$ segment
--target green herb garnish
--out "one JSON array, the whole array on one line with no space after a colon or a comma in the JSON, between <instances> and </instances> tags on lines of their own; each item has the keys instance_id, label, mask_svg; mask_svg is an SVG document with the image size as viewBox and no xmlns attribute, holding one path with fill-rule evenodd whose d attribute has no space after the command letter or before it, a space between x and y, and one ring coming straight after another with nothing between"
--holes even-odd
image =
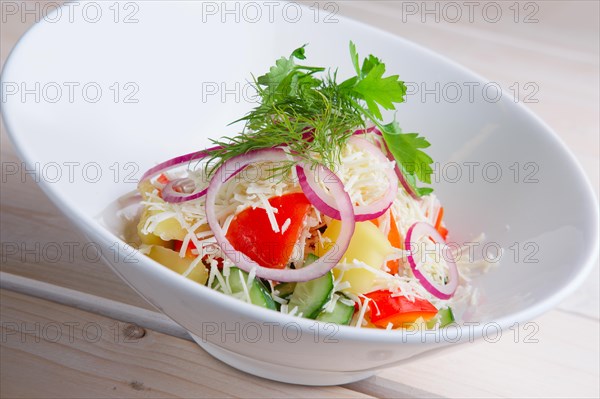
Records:
<instances>
[{"instance_id":1,"label":"green herb garnish","mask_svg":"<svg viewBox=\"0 0 600 399\"><path fill-rule=\"evenodd\" d=\"M365 127L369 119L382 131L384 139L409 183L420 196L431 192L432 188L417 188L417 180L427 183L431 183L432 159L420 149L428 147L430 143L416 133L403 133L396 121L384 125L381 109L396 110L395 105L404 101L406 87L397 75L384 77L386 65L378 58L370 54L361 65L354 43L350 42L350 54L356 75L338 84L336 71L318 75L327 69L320 67L297 65L296 60L305 60L305 45L293 51L289 58L281 57L267 73L254 79L253 85L260 99L260 104L243 117L231 123L244 122L244 129L236 136L212 141L223 148L212 153L211 160L213 170L230 158L258 149L285 145L296 155L311 163L321 163L334 170L340 159L342 149L357 128ZM282 169L293 166L291 162Z\"/></svg>"}]
</instances>

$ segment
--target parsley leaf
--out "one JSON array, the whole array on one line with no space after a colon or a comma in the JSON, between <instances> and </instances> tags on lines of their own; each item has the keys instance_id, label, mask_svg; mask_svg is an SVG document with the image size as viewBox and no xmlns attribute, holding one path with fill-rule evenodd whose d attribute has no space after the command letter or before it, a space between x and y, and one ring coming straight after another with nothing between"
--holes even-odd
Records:
<instances>
[{"instance_id":1,"label":"parsley leaf","mask_svg":"<svg viewBox=\"0 0 600 399\"><path fill-rule=\"evenodd\" d=\"M284 88L288 88L297 81L298 77L297 75L303 75L299 72L304 69L313 73L323 71L325 68L315 68L296 66L294 59L305 60L305 45L294 50L289 58L282 57L276 61L275 65L270 68L269 72L264 75L258 77L256 81L257 84L263 86L272 93L276 91L280 91L284 92Z\"/></svg>"},{"instance_id":2,"label":"parsley leaf","mask_svg":"<svg viewBox=\"0 0 600 399\"><path fill-rule=\"evenodd\" d=\"M406 179L413 189L420 195L424 195L434 191L430 188L421 188L416 185L417 179L425 183L431 184L431 174L434 172L431 166L433 159L420 149L430 147L430 143L425 138L418 135L418 133L403 133L397 121L394 121L383 126L382 133L387 145L397 162Z\"/></svg>"},{"instance_id":3,"label":"parsley leaf","mask_svg":"<svg viewBox=\"0 0 600 399\"><path fill-rule=\"evenodd\" d=\"M364 79L358 81L354 88L354 92L359 94L361 98L365 100L369 109L374 116L381 120L382 116L378 104L384 108L390 110L395 110L394 103L398 103L403 102L406 89L403 83L398 81L398 75L382 78L385 71L385 64L379 64L371 67L369 72Z\"/></svg>"},{"instance_id":4,"label":"parsley leaf","mask_svg":"<svg viewBox=\"0 0 600 399\"><path fill-rule=\"evenodd\" d=\"M363 76L369 73L372 69L374 67L378 65L383 65L380 59L372 55L368 55L370 56L364 59L363 65L361 69Z\"/></svg>"},{"instance_id":5,"label":"parsley leaf","mask_svg":"<svg viewBox=\"0 0 600 399\"><path fill-rule=\"evenodd\" d=\"M302 47L295 49L292 53L290 58L294 57L300 60L304 60L306 59L305 52L305 47L308 45L306 44L305 43Z\"/></svg>"},{"instance_id":6,"label":"parsley leaf","mask_svg":"<svg viewBox=\"0 0 600 399\"><path fill-rule=\"evenodd\" d=\"M370 114L379 120L382 120L382 115L380 110L380 106L388 110L395 110L395 103L400 103L404 101L404 97L406 93L406 87L403 82L398 79L398 75L389 76L384 78L385 68L385 64L378 58L372 55L364 59L362 66L359 69L359 57L354 43L350 42L350 51L353 64L358 75L347 80L340 85L344 90L348 90L350 95L362 100L366 103Z\"/></svg>"},{"instance_id":7,"label":"parsley leaf","mask_svg":"<svg viewBox=\"0 0 600 399\"><path fill-rule=\"evenodd\" d=\"M276 61L275 66L272 66L267 74L258 77L257 82L259 84L274 89L278 87L281 82L294 68L295 64L292 58L286 58L282 57Z\"/></svg>"}]
</instances>

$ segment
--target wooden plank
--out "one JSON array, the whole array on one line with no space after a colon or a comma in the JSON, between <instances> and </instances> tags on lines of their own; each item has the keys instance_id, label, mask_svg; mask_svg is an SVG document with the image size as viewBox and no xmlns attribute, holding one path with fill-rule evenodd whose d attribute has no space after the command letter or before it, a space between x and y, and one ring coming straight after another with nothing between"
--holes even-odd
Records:
<instances>
[{"instance_id":1,"label":"wooden plank","mask_svg":"<svg viewBox=\"0 0 600 399\"><path fill-rule=\"evenodd\" d=\"M379 398L438 398L442 397L420 388L411 386L397 380L388 379L377 375L364 380L349 384L344 385L344 387Z\"/></svg>"},{"instance_id":2,"label":"wooden plank","mask_svg":"<svg viewBox=\"0 0 600 399\"><path fill-rule=\"evenodd\" d=\"M308 387L279 383L251 376L215 360L194 343L149 330L134 330L135 336L128 329L128 324L72 308L1 289L0 298L1 354L0 397L48 398L53 397L73 398L174 397L200 398L233 397L369 397L342 387Z\"/></svg>"},{"instance_id":3,"label":"wooden plank","mask_svg":"<svg viewBox=\"0 0 600 399\"><path fill-rule=\"evenodd\" d=\"M434 397L438 396L501 397L525 396L530 397L558 397L572 395L576 397L597 397L599 392L598 382L600 349L598 342L599 324L596 320L588 319L558 311L553 311L526 326L504 332L496 343L494 334L490 334L490 342L480 341L463 345L435 356L416 360L401 366L382 371L378 376L344 386L351 391L377 397ZM138 345L143 340L127 339L123 330L132 324L104 317L2 289L0 320L2 328L2 364L11 376L13 368L32 367L28 356L15 358L10 355L25 352L44 359L35 366L41 369L56 368L56 357L66 352L73 368L88 367L79 362L88 363L89 359L77 352L82 351L104 359L110 369L123 367L121 355L134 356L128 349L147 351L147 347ZM150 360L172 365L182 341L144 328L144 320L134 331L144 330L147 336L159 337L160 342L178 342L152 355ZM198 362L211 370L230 369L208 355L190 341L187 348L199 356ZM153 368L141 370L128 383L138 386L135 381L145 384L143 376L151 375L159 370ZM577 338L565 333L565 326L577 326ZM105 370L98 370L95 375L113 381L114 375L108 376ZM70 389L85 393L87 389L73 383ZM121 354L113 359L107 351L115 351ZM26 397L36 397L33 392L21 391ZM106 348L111 345L124 345L124 349ZM43 345L48 345L60 353L55 354ZM161 395L171 392L160 386ZM102 338L93 343L99 330ZM132 320L139 324L139 319L133 316ZM264 380L256 379L261 387ZM16 392L21 389L10 384ZM34 390L47 388L36 386ZM57 340L58 331L62 336ZM61 345L70 346L68 350Z\"/></svg>"},{"instance_id":4,"label":"wooden plank","mask_svg":"<svg viewBox=\"0 0 600 399\"><path fill-rule=\"evenodd\" d=\"M597 360L600 356L598 340L599 322L593 319L587 319L559 311L553 311L535 321L504 332L497 342L482 341L457 347L454 351L442 353L434 357L417 360L395 368L382 371L379 376L345 386L355 391L378 397L429 397L433 395L451 396L464 395L466 387L471 396L513 396L525 393L529 396L548 397L576 392L578 397L594 397L598 390L597 378L599 370ZM17 290L28 295L46 298L65 304L72 304L83 310L91 310L97 314L110 315L113 323L134 324L147 330L158 328L168 334L176 334L189 340L184 330L159 314L86 294L4 273L0 277L4 289ZM576 326L580 332L578 338L574 339L556 326ZM46 312L50 320L65 324L53 316L53 312ZM3 324L6 330L15 329L10 321ZM545 383L548 373L557 377ZM569 375L569 383L565 385L562 375ZM453 369L455 364L463 364L463 368ZM495 341L495 333L490 335L491 341ZM452 370L452 379L445 375ZM545 374L540 376L538 371L543 369ZM513 369L511 361L517 365ZM45 328L40 326L38 333ZM210 362L219 363L212 358Z\"/></svg>"},{"instance_id":5,"label":"wooden plank","mask_svg":"<svg viewBox=\"0 0 600 399\"><path fill-rule=\"evenodd\" d=\"M380 375L361 382L346 385L347 389L378 397L397 397L401 392L404 397L430 397L437 395L450 396L463 395L465 386L473 396L514 396L527 392L529 396L543 397L572 392L581 397L593 397L597 390L598 359L600 355L598 342L593 340L598 333L598 321L571 315L564 312L554 311L533 322L505 332L499 341L491 343L481 342L464 345L449 353L443 353L435 357L418 360L396 368L383 371ZM184 329L158 313L22 277L1 273L0 278L0 288L50 300L63 305L72 306L98 315L107 316L115 322L119 321L136 325L147 330L153 330L190 340ZM555 326L577 326L581 331L580 336L575 340ZM547 376L538 376L539 368L558 377L551 383L541 384ZM444 375L455 364L465 364L464 368L453 371L451 379ZM570 382L575 383L576 388L561 382L560 376L568 373ZM493 380L500 375L494 370L505 370L502 376L506 385ZM506 362L518 362L518 367L514 372ZM446 384L439 381L451 381Z\"/></svg>"},{"instance_id":6,"label":"wooden plank","mask_svg":"<svg viewBox=\"0 0 600 399\"><path fill-rule=\"evenodd\" d=\"M150 310L82 292L3 272L0 272L0 289L3 289L46 300L117 320L136 324L142 327L173 336L192 341L192 339L185 329L157 310Z\"/></svg>"},{"instance_id":7,"label":"wooden plank","mask_svg":"<svg viewBox=\"0 0 600 399\"><path fill-rule=\"evenodd\" d=\"M480 341L465 344L431 358L418 359L406 365L382 371L377 378L390 380L447 397L529 397L550 398L561 397L598 398L600 394L599 377L600 373L599 324L597 320L585 318L560 311L552 311L532 322L504 332L499 340L495 343L495 330L490 328L490 342Z\"/></svg>"}]
</instances>

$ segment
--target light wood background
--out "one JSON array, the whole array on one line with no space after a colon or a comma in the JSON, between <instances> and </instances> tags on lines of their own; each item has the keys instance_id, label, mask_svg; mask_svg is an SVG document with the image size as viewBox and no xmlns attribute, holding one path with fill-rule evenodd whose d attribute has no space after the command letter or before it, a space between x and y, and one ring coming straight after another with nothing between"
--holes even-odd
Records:
<instances>
[{"instance_id":1,"label":"light wood background","mask_svg":"<svg viewBox=\"0 0 600 399\"><path fill-rule=\"evenodd\" d=\"M537 320L536 344L523 342L528 331L508 332L495 344L480 342L383 372L368 380L340 387L313 388L281 384L246 375L216 361L189 340L183 330L158 313L100 263L90 263L76 250L74 258L54 262L29 255L0 255L1 284L0 397L75 397L79 398L130 397L462 397L599 397L599 279L598 265L578 292ZM338 1L339 13L372 24L423 45L458 62L506 88L533 81L539 89L535 96L538 102L526 104L553 127L582 164L598 195L600 118L599 85L600 52L599 3L595 1L541 1L516 3L520 13L518 22L514 22L514 2L499 2L506 16L492 24L475 11L473 23L464 16L457 24L427 16L402 14L411 6L423 7L423 2L369 1ZM84 242L74 228L31 180L2 176L0 196L1 239L3 243L22 243L29 248L50 243ZM34 20L1 16L0 63L4 63L12 47ZM3 129L1 136L1 158L3 165L18 161ZM535 23L524 23L525 16L536 9ZM127 322L135 322L143 327L134 328ZM437 2L426 2L430 10Z\"/></svg>"}]
</instances>

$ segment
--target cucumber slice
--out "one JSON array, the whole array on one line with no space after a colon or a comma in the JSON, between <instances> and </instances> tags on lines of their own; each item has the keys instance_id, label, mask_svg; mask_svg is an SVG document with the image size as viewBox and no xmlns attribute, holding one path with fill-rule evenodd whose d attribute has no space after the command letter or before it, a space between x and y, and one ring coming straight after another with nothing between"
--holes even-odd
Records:
<instances>
[{"instance_id":1,"label":"cucumber slice","mask_svg":"<svg viewBox=\"0 0 600 399\"><path fill-rule=\"evenodd\" d=\"M317 321L325 322L330 323L334 323L340 325L349 325L353 316L355 310L354 306L349 305L345 304L338 300L334 306L332 312L321 311L316 318Z\"/></svg>"},{"instance_id":2,"label":"cucumber slice","mask_svg":"<svg viewBox=\"0 0 600 399\"><path fill-rule=\"evenodd\" d=\"M288 299L292 294L295 288L297 283L295 282L283 282L285 283L280 283L275 286L274 289L278 292L277 296L284 299Z\"/></svg>"},{"instance_id":3,"label":"cucumber slice","mask_svg":"<svg viewBox=\"0 0 600 399\"><path fill-rule=\"evenodd\" d=\"M303 317L311 319L315 318L330 299L333 291L333 275L331 271L318 278L310 281L297 283L288 303L288 310L290 311L296 307L298 308L296 314L301 313Z\"/></svg>"},{"instance_id":4,"label":"cucumber slice","mask_svg":"<svg viewBox=\"0 0 600 399\"><path fill-rule=\"evenodd\" d=\"M320 258L316 255L311 253L309 253L306 257L305 261L304 266L306 266L314 262Z\"/></svg>"},{"instance_id":5,"label":"cucumber slice","mask_svg":"<svg viewBox=\"0 0 600 399\"><path fill-rule=\"evenodd\" d=\"M282 283L278 283L273 289L278 291L278 296L283 299L288 299L292 294L296 286L297 282L286 282ZM304 266L307 266L320 258L310 252L305 259Z\"/></svg>"},{"instance_id":6,"label":"cucumber slice","mask_svg":"<svg viewBox=\"0 0 600 399\"><path fill-rule=\"evenodd\" d=\"M441 328L453 323L455 320L451 307L440 309L435 317L426 323L428 329L434 329L439 322L439 327Z\"/></svg>"},{"instance_id":7,"label":"cucumber slice","mask_svg":"<svg viewBox=\"0 0 600 399\"><path fill-rule=\"evenodd\" d=\"M278 297L289 301L290 297L293 293L296 287L297 283L295 282L285 282L277 284L272 288L278 292ZM319 257L311 253L309 253L305 259L304 266L308 266L319 258ZM279 303L277 303L277 304L279 308Z\"/></svg>"},{"instance_id":8,"label":"cucumber slice","mask_svg":"<svg viewBox=\"0 0 600 399\"><path fill-rule=\"evenodd\" d=\"M251 303L269 309L277 310L276 304L272 298L269 291L261 281L255 278L247 287ZM231 267L229 277L228 279L231 290L233 294L238 294L244 291L244 285L241 281L247 282L248 276L249 274L236 267ZM225 292L222 287L220 287L218 282L215 278L212 288L221 292Z\"/></svg>"},{"instance_id":9,"label":"cucumber slice","mask_svg":"<svg viewBox=\"0 0 600 399\"><path fill-rule=\"evenodd\" d=\"M448 308L441 309L438 313L439 318L440 322L440 327L444 327L454 322L455 320L452 310L450 307L446 307Z\"/></svg>"}]
</instances>

